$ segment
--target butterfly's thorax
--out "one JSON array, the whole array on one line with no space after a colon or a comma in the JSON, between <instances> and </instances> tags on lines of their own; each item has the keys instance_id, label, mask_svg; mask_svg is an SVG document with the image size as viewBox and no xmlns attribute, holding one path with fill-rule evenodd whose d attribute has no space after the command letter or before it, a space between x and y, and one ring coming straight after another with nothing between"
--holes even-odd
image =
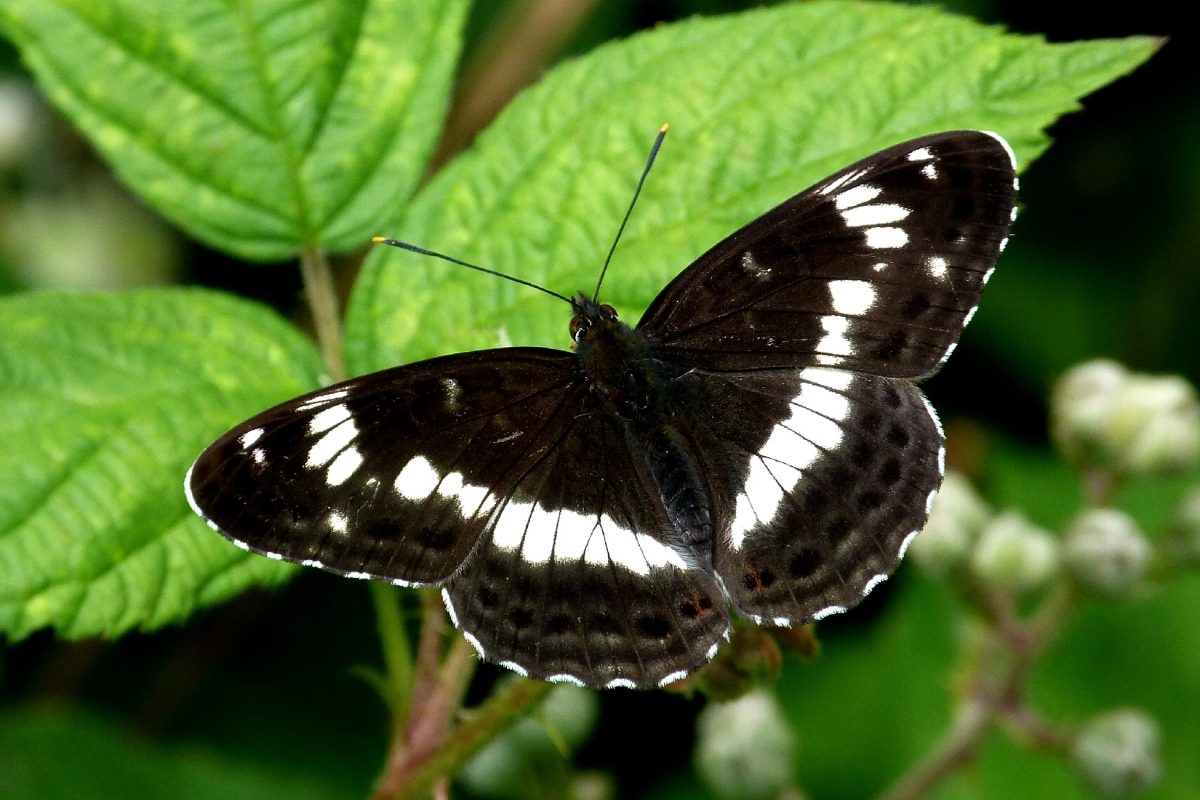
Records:
<instances>
[{"instance_id":1,"label":"butterfly's thorax","mask_svg":"<svg viewBox=\"0 0 1200 800\"><path fill-rule=\"evenodd\" d=\"M710 564L713 539L712 501L709 489L700 476L690 443L676 423L677 413L670 389L672 377L655 357L643 336L616 317L610 306L598 306L594 301L577 299L579 333L575 349L589 389L598 404L623 430L629 443L660 495L677 539L672 543L683 548L690 559L701 565Z\"/></svg>"}]
</instances>

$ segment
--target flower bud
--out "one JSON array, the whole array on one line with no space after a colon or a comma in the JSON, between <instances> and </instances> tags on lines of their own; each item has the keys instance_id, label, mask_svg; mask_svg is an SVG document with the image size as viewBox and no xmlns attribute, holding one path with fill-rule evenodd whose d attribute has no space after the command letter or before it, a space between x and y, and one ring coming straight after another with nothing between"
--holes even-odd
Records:
<instances>
[{"instance_id":1,"label":"flower bud","mask_svg":"<svg viewBox=\"0 0 1200 800\"><path fill-rule=\"evenodd\" d=\"M928 520L923 530L912 542L909 552L916 563L933 575L943 576L962 567L967 563L973 546L981 530L991 515L990 509L964 476L954 471L949 471L935 500Z\"/></svg>"},{"instance_id":2,"label":"flower bud","mask_svg":"<svg viewBox=\"0 0 1200 800\"><path fill-rule=\"evenodd\" d=\"M761 689L728 703L709 703L697 718L696 769L717 797L735 800L772 800L792 786L795 740L775 697Z\"/></svg>"},{"instance_id":3,"label":"flower bud","mask_svg":"<svg viewBox=\"0 0 1200 800\"><path fill-rule=\"evenodd\" d=\"M594 691L563 683L554 687L543 702L538 715L524 717L478 751L459 771L458 779L473 792L490 797L523 798L529 796L529 786L537 784L546 773L546 763L561 764L563 757L559 746L577 747L590 735L599 715L599 701Z\"/></svg>"},{"instance_id":4,"label":"flower bud","mask_svg":"<svg viewBox=\"0 0 1200 800\"><path fill-rule=\"evenodd\" d=\"M1123 475L1153 475L1168 474L1190 469L1200 462L1200 400L1192 386L1179 376L1157 376L1131 373L1112 361L1099 360L1086 363L1067 371L1057 383L1051 397L1051 430L1055 440L1066 457L1079 466L1096 467Z\"/></svg>"},{"instance_id":5,"label":"flower bud","mask_svg":"<svg viewBox=\"0 0 1200 800\"><path fill-rule=\"evenodd\" d=\"M1007 511L991 519L984 527L971 557L971 567L976 576L988 585L1018 594L1028 593L1048 583L1057 572L1059 559L1058 545L1049 532L1033 524L1017 511Z\"/></svg>"},{"instance_id":6,"label":"flower bud","mask_svg":"<svg viewBox=\"0 0 1200 800\"><path fill-rule=\"evenodd\" d=\"M1172 474L1190 469L1200 462L1200 402L1193 387L1181 377L1133 375L1114 399L1111 424L1112 438L1123 469L1127 474L1148 475Z\"/></svg>"},{"instance_id":7,"label":"flower bud","mask_svg":"<svg viewBox=\"0 0 1200 800\"><path fill-rule=\"evenodd\" d=\"M1071 746L1071 755L1073 764L1084 780L1097 794L1107 798L1121 798L1148 789L1158 781L1161 771L1159 750L1160 734L1157 722L1142 710L1128 708L1113 710L1097 716L1084 725Z\"/></svg>"},{"instance_id":8,"label":"flower bud","mask_svg":"<svg viewBox=\"0 0 1200 800\"><path fill-rule=\"evenodd\" d=\"M1123 512L1111 509L1090 509L1081 513L1068 526L1063 547L1064 564L1077 584L1090 591L1101 595L1114 596L1125 594L1132 590L1144 577L1151 557L1151 547L1131 517Z\"/></svg>"},{"instance_id":9,"label":"flower bud","mask_svg":"<svg viewBox=\"0 0 1200 800\"><path fill-rule=\"evenodd\" d=\"M1106 442L1107 431L1114 397L1129 377L1128 370L1113 360L1096 359L1071 368L1060 377L1053 388L1050 399L1051 435L1068 460L1078 465L1110 466L1107 461L1110 456Z\"/></svg>"}]
</instances>

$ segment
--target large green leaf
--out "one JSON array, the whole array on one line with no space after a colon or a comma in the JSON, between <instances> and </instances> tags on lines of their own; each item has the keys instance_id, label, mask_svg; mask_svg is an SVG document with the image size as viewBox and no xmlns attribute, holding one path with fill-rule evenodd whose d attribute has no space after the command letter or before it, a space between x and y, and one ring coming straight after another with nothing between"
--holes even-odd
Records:
<instances>
[{"instance_id":1,"label":"large green leaf","mask_svg":"<svg viewBox=\"0 0 1200 800\"><path fill-rule=\"evenodd\" d=\"M334 250L357 247L395 216L416 184L438 134L458 53L467 0L251 0L234 4L215 0L6 0L0 7L0 28L13 40L48 95L97 147L133 189L184 228L213 245L252 259L283 259L304 244Z\"/></svg>"},{"instance_id":2,"label":"large green leaf","mask_svg":"<svg viewBox=\"0 0 1200 800\"><path fill-rule=\"evenodd\" d=\"M229 597L251 584L279 581L289 568L240 551L207 528L187 507L181 481L191 461L215 435L242 417L318 385L321 364L311 344L291 325L251 303L211 292L154 290L122 295L34 294L0 299L4 335L0 339L0 508L0 630L16 639L47 625L70 637L117 633L136 627L149 628L184 619L198 607Z\"/></svg>"},{"instance_id":3,"label":"large green leaf","mask_svg":"<svg viewBox=\"0 0 1200 800\"><path fill-rule=\"evenodd\" d=\"M656 128L666 120L673 127L617 255L603 295L631 320L676 271L728 233L816 180L876 149L925 133L964 127L990 128L1006 135L1024 164L1048 145L1043 130L1087 93L1139 65L1158 45L1149 37L1053 45L1036 36L1017 36L930 8L866 3L814 2L668 25L608 46L556 69L508 107L471 150L446 169L419 194L400 227L386 233L542 284L561 293L592 289ZM347 353L353 371L366 371L430 354L503 343L564 345L567 313L536 292L417 256L381 249L369 258L356 290L347 322Z\"/></svg>"}]
</instances>

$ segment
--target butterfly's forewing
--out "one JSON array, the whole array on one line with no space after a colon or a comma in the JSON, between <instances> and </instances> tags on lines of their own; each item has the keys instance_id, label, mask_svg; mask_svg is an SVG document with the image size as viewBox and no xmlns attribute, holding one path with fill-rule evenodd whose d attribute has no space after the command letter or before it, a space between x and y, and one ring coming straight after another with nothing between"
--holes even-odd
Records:
<instances>
[{"instance_id":1,"label":"butterfly's forewing","mask_svg":"<svg viewBox=\"0 0 1200 800\"><path fill-rule=\"evenodd\" d=\"M448 579L472 552L498 504L523 474L561 440L562 429L554 429L554 410L579 399L575 361L568 353L529 347L455 355L400 367L342 383L274 407L237 426L210 446L191 468L186 483L190 504L219 532L253 551L357 576L376 577L404 584L432 584Z\"/></svg>"},{"instance_id":2,"label":"butterfly's forewing","mask_svg":"<svg viewBox=\"0 0 1200 800\"><path fill-rule=\"evenodd\" d=\"M667 360L711 370L775 367L834 366L879 375L914 378L932 373L953 348L1006 241L1015 203L1014 162L1007 144L996 135L975 130L936 134L893 146L845 169L769 211L713 247L679 275L655 299L637 327Z\"/></svg>"},{"instance_id":3,"label":"butterfly's forewing","mask_svg":"<svg viewBox=\"0 0 1200 800\"><path fill-rule=\"evenodd\" d=\"M482 655L535 677L569 679L595 686L651 686L686 673L710 657L729 626L724 600L711 570L696 568L663 544L667 522L654 487L645 482L622 433L597 408L570 353L527 347L450 356L377 373L330 387L263 412L225 434L201 455L187 477L188 501L215 529L252 551L350 575L408 584L448 584L444 594L452 616Z\"/></svg>"}]
</instances>

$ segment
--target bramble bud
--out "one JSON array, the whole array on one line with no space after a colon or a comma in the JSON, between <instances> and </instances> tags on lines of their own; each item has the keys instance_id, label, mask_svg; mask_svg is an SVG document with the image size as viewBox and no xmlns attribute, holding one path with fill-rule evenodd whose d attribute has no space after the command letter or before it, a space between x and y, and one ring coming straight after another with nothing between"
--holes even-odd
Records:
<instances>
[{"instance_id":1,"label":"bramble bud","mask_svg":"<svg viewBox=\"0 0 1200 800\"><path fill-rule=\"evenodd\" d=\"M925 527L912 543L909 552L916 563L933 575L943 576L964 566L969 559L972 548L981 530L991 515L991 510L965 477L954 471L949 471L935 500Z\"/></svg>"},{"instance_id":2,"label":"bramble bud","mask_svg":"<svg viewBox=\"0 0 1200 800\"><path fill-rule=\"evenodd\" d=\"M1192 386L1179 376L1157 376L1131 373L1113 361L1097 360L1080 365L1066 372L1055 386L1051 399L1051 430L1055 440L1067 458L1079 466L1096 467L1123 475L1150 475L1169 474L1192 468L1200 461L1200 400Z\"/></svg>"},{"instance_id":3,"label":"bramble bud","mask_svg":"<svg viewBox=\"0 0 1200 800\"><path fill-rule=\"evenodd\" d=\"M529 787L537 783L546 772L545 764L549 761L559 765L563 757L558 745L578 746L589 736L598 718L599 702L594 691L566 684L555 686L542 703L539 715L521 718L502 734L485 745L459 770L458 777L470 791L491 797L523 798L529 796Z\"/></svg>"},{"instance_id":4,"label":"bramble bud","mask_svg":"<svg viewBox=\"0 0 1200 800\"><path fill-rule=\"evenodd\" d=\"M984 527L971 557L971 569L984 583L1019 594L1028 593L1043 586L1053 578L1057 571L1059 561L1058 544L1049 532L1033 524L1017 511L1006 511L992 518Z\"/></svg>"},{"instance_id":5,"label":"bramble bud","mask_svg":"<svg viewBox=\"0 0 1200 800\"><path fill-rule=\"evenodd\" d=\"M1161 774L1159 726L1153 718L1141 710L1128 708L1113 710L1096 716L1081 729L1071 747L1072 762L1086 783L1097 793L1106 798L1121 798L1147 789L1157 782Z\"/></svg>"},{"instance_id":6,"label":"bramble bud","mask_svg":"<svg viewBox=\"0 0 1200 800\"><path fill-rule=\"evenodd\" d=\"M1133 519L1126 513L1112 509L1090 509L1081 513L1068 525L1062 549L1064 564L1078 585L1094 593L1111 596L1122 595L1133 589L1144 578L1151 556L1151 547Z\"/></svg>"},{"instance_id":7,"label":"bramble bud","mask_svg":"<svg viewBox=\"0 0 1200 800\"><path fill-rule=\"evenodd\" d=\"M1109 466L1110 453L1106 443L1108 426L1114 396L1129 377L1128 370L1113 360L1097 359L1073 367L1063 374L1054 385L1050 399L1050 426L1053 439L1068 460L1078 465Z\"/></svg>"},{"instance_id":8,"label":"bramble bud","mask_svg":"<svg viewBox=\"0 0 1200 800\"><path fill-rule=\"evenodd\" d=\"M795 743L794 736L774 696L760 689L729 703L710 703L697 718L697 742L694 759L697 771L717 797L741 800L772 800L792 786Z\"/></svg>"}]
</instances>

